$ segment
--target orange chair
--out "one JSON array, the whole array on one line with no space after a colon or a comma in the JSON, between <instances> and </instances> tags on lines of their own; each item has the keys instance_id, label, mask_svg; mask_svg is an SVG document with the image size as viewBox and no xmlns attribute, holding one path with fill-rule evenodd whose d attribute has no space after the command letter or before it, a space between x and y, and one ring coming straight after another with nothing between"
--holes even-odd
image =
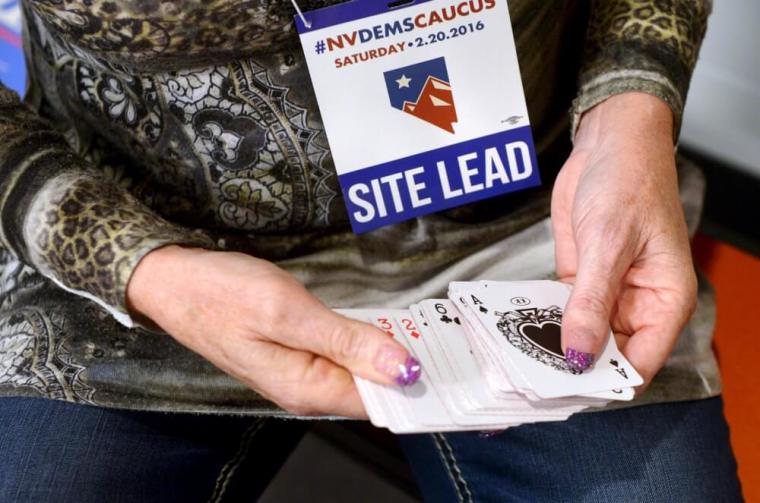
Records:
<instances>
[{"instance_id":1,"label":"orange chair","mask_svg":"<svg viewBox=\"0 0 760 503\"><path fill-rule=\"evenodd\" d=\"M731 441L736 455L745 498L749 502L760 502L760 436L756 430L760 424L760 259L719 241L698 234L693 243L695 261L702 272L709 278L716 290L717 308L717 321L715 335L715 347L723 378L725 411L731 431Z\"/></svg>"}]
</instances>

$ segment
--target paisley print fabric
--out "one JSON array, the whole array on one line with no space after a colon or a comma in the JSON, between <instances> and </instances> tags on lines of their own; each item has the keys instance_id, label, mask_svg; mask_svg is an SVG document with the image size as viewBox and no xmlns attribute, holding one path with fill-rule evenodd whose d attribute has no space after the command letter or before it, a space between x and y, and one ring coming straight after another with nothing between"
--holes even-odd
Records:
<instances>
[{"instance_id":1,"label":"paisley print fabric","mask_svg":"<svg viewBox=\"0 0 760 503\"><path fill-rule=\"evenodd\" d=\"M509 5L527 101L539 153L545 188L470 205L356 236L350 232L325 133L293 22L291 0L24 0L25 48L31 81L25 104L0 85L0 316L0 395L32 395L100 405L143 409L276 414L280 411L165 335L134 326L123 299L131 272L145 254L169 243L239 251L277 262L329 304L344 306L395 306L442 293L451 279L514 277L529 270L536 276L551 277L550 234L545 233L551 180L568 152L568 122L605 98L628 89L649 92L668 102L679 120L710 5L705 0L613 0L602 2L511 0ZM693 398L715 394L720 386L709 349L710 316L706 316L684 351L699 362L700 376L663 372L690 385L653 386L653 390L677 389L656 399ZM304 10L332 4L334 0L298 0ZM699 190L685 201L699 209Z\"/></svg>"},{"instance_id":2,"label":"paisley print fabric","mask_svg":"<svg viewBox=\"0 0 760 503\"><path fill-rule=\"evenodd\" d=\"M76 363L67 347L64 332L64 316L61 309L47 309L41 306L21 306L14 308L18 296L36 290L43 282L35 271L12 257L6 252L0 252L0 258L4 265L0 282L0 287L4 293L0 307L0 384L23 390L27 393L81 403L91 403L94 390L81 377L84 366Z\"/></svg>"}]
</instances>

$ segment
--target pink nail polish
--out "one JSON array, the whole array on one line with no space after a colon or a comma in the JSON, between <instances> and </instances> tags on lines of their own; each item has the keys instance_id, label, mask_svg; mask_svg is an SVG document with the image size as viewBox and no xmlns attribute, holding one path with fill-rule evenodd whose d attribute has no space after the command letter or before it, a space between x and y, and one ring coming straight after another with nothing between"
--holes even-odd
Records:
<instances>
[{"instance_id":1,"label":"pink nail polish","mask_svg":"<svg viewBox=\"0 0 760 503\"><path fill-rule=\"evenodd\" d=\"M571 369L579 373L581 373L592 366L594 359L594 355L591 353L579 351L572 348L568 348L565 352L565 358L568 365Z\"/></svg>"},{"instance_id":2,"label":"pink nail polish","mask_svg":"<svg viewBox=\"0 0 760 503\"><path fill-rule=\"evenodd\" d=\"M412 385L419 380L421 373L421 365L417 359L409 355L399 347L388 345L382 348L377 354L374 361L374 365L377 370L393 378L398 385L403 387Z\"/></svg>"}]
</instances>

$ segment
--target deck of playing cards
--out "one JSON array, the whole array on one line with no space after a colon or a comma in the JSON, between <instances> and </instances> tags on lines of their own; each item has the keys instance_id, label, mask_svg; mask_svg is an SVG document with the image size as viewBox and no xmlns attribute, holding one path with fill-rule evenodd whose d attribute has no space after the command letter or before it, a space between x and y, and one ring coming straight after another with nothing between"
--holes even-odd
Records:
<instances>
[{"instance_id":1,"label":"deck of playing cards","mask_svg":"<svg viewBox=\"0 0 760 503\"><path fill-rule=\"evenodd\" d=\"M562 314L571 290L570 285L553 281L531 281L509 282L451 282L447 300L429 299L404 309L371 309L337 310L343 315L375 325L406 347L422 364L423 374L417 384L404 388L381 385L356 377L356 384L372 424L399 433L504 429L526 423L564 420L573 414L589 407L600 407L612 400L631 400L634 395L634 387L643 383L642 378L619 351L611 333L604 349L591 369L579 374L567 364L559 341Z\"/></svg>"}]
</instances>

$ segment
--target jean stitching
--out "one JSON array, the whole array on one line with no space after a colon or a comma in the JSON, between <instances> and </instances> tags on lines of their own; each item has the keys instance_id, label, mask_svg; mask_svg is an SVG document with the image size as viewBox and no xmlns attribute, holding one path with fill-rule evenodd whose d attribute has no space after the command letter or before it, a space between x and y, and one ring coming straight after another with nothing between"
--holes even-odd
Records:
<instances>
[{"instance_id":1,"label":"jean stitching","mask_svg":"<svg viewBox=\"0 0 760 503\"><path fill-rule=\"evenodd\" d=\"M456 473L456 477L464 492L466 496L466 499L463 498L462 501L473 502L473 497L466 480L465 479L461 470L458 465L454 452L451 446L443 434L438 434L442 443L443 443L449 453L449 456L453 465L454 470Z\"/></svg>"},{"instance_id":2,"label":"jean stitching","mask_svg":"<svg viewBox=\"0 0 760 503\"><path fill-rule=\"evenodd\" d=\"M457 494L459 502L464 502L463 497L455 476L453 473L446 455L443 451L437 438L438 434L432 434L431 436L433 439L435 446L438 451L445 468L448 473Z\"/></svg>"},{"instance_id":3,"label":"jean stitching","mask_svg":"<svg viewBox=\"0 0 760 503\"><path fill-rule=\"evenodd\" d=\"M433 441L443 464L443 465L448 473L455 491L460 502L464 503L467 501L462 494L462 484L461 486L462 479L454 474L451 464L450 456L446 455L441 446L442 435L435 433L429 436L433 437ZM469 501L472 501L472 497L468 493ZM466 484L465 485L464 489L467 489Z\"/></svg>"},{"instance_id":4,"label":"jean stitching","mask_svg":"<svg viewBox=\"0 0 760 503\"><path fill-rule=\"evenodd\" d=\"M217 503L221 502L226 492L229 483L239 466L246 458L252 442L255 436L267 421L259 419L246 430L241 438L241 443L237 451L231 460L227 462L220 472L215 484L214 490L209 500L210 503Z\"/></svg>"}]
</instances>

